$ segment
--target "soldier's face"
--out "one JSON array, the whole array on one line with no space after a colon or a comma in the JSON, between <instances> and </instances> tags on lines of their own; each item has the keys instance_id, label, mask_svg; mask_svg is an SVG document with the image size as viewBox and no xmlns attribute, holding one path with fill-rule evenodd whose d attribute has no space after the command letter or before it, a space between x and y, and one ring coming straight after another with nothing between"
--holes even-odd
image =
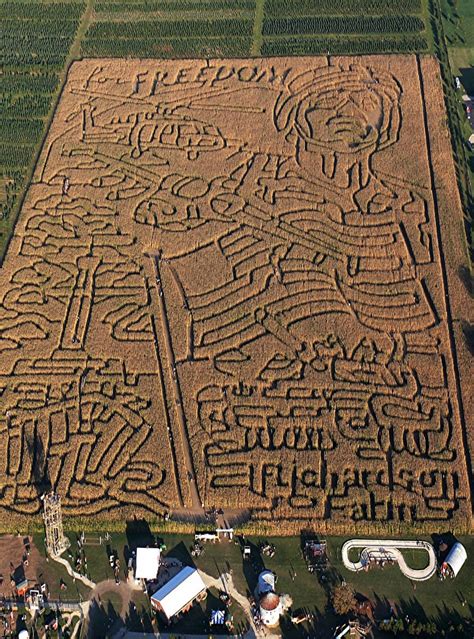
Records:
<instances>
[{"instance_id":1,"label":"soldier's face","mask_svg":"<svg viewBox=\"0 0 474 639\"><path fill-rule=\"evenodd\" d=\"M376 94L367 90L356 90L348 91L331 90L321 95L305 113L305 129L309 134L310 140L318 145L327 146L333 150L345 153L355 153L375 146L378 139L380 126L383 115L381 100Z\"/></svg>"}]
</instances>

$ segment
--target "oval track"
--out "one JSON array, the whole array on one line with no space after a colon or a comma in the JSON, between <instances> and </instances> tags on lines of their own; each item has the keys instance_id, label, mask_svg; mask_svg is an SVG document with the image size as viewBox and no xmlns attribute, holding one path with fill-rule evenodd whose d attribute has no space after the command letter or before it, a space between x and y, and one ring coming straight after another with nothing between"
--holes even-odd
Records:
<instances>
[{"instance_id":1,"label":"oval track","mask_svg":"<svg viewBox=\"0 0 474 639\"><path fill-rule=\"evenodd\" d=\"M342 548L342 559L345 567L349 570L356 572L363 570L368 566L371 559L383 559L395 561L397 562L402 573L411 580L416 581L422 581L430 579L436 571L436 555L433 547L430 543L419 540L383 540L353 539L345 542ZM429 562L427 567L422 569L414 569L409 567L404 558L400 549L422 550L427 552L429 557ZM358 562L353 562L349 560L349 552L356 548L361 550Z\"/></svg>"}]
</instances>

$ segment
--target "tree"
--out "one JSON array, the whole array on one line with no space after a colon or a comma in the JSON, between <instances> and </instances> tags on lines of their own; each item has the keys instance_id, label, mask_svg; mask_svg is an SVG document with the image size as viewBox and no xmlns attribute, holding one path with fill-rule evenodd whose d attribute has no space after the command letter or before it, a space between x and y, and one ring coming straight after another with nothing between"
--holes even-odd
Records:
<instances>
[{"instance_id":1,"label":"tree","mask_svg":"<svg viewBox=\"0 0 474 639\"><path fill-rule=\"evenodd\" d=\"M347 614L355 609L356 605L356 600L353 588L348 584L344 584L335 588L332 595L332 602L335 612L342 615Z\"/></svg>"}]
</instances>

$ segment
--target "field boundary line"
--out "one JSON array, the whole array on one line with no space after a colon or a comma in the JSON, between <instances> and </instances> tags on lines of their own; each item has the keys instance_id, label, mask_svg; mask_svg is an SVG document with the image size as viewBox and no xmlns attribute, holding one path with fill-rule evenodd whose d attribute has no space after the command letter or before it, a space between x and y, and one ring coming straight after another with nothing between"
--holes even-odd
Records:
<instances>
[{"instance_id":1,"label":"field boundary line","mask_svg":"<svg viewBox=\"0 0 474 639\"><path fill-rule=\"evenodd\" d=\"M437 250L439 258L439 267L441 278L446 316L446 331L451 353L451 367L456 391L457 407L460 419L460 436L463 447L463 454L469 488L469 498L472 514L473 508L473 496L474 486L472 469L470 465L469 445L466 425L466 419L463 405L462 390L459 375L459 364L453 330L453 320L449 295L448 280L446 269L446 259L442 242L443 238L441 231L439 206L438 201L437 183L435 177L435 170L432 163L432 152L428 126L428 114L426 106L427 97L419 54L416 58L418 80L420 89L423 124L430 183L434 212ZM458 189L458 183L455 188Z\"/></svg>"},{"instance_id":2,"label":"field boundary line","mask_svg":"<svg viewBox=\"0 0 474 639\"><path fill-rule=\"evenodd\" d=\"M263 36L264 6L265 0L255 0L256 4L255 9L254 28L253 29L252 44L250 54L252 56L257 57L261 55L261 48L263 41Z\"/></svg>"}]
</instances>

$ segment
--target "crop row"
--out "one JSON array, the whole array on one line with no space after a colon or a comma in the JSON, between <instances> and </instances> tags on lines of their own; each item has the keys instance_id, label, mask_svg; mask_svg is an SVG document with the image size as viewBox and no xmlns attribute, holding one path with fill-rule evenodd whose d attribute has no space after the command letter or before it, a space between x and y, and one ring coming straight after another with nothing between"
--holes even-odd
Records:
<instances>
[{"instance_id":1,"label":"crop row","mask_svg":"<svg viewBox=\"0 0 474 639\"><path fill-rule=\"evenodd\" d=\"M5 167L23 167L28 165L34 154L35 147L32 145L19 146L16 144L2 144L0 147L0 166Z\"/></svg>"},{"instance_id":2,"label":"crop row","mask_svg":"<svg viewBox=\"0 0 474 639\"><path fill-rule=\"evenodd\" d=\"M3 118L0 121L0 138L3 143L14 143L23 144L34 143L42 133L44 121L38 119L22 120Z\"/></svg>"},{"instance_id":3,"label":"crop row","mask_svg":"<svg viewBox=\"0 0 474 639\"><path fill-rule=\"evenodd\" d=\"M90 27L86 35L86 39L138 39L157 38L161 36L191 36L222 35L223 37L248 34L252 33L253 21L242 19L219 19L214 20L205 20L155 21L117 22L95 23Z\"/></svg>"},{"instance_id":4,"label":"crop row","mask_svg":"<svg viewBox=\"0 0 474 639\"><path fill-rule=\"evenodd\" d=\"M58 54L67 54L71 37L55 36L42 36L30 35L17 37L11 34L2 37L0 41L0 49L2 52L7 51L18 50L23 51L28 50L38 54L38 55L51 53Z\"/></svg>"},{"instance_id":5,"label":"crop row","mask_svg":"<svg viewBox=\"0 0 474 639\"><path fill-rule=\"evenodd\" d=\"M302 34L331 34L404 33L424 31L425 27L423 20L416 16L395 16L373 17L360 16L342 17L312 17L307 16L299 18L268 18L263 21L263 36Z\"/></svg>"},{"instance_id":6,"label":"crop row","mask_svg":"<svg viewBox=\"0 0 474 639\"><path fill-rule=\"evenodd\" d=\"M255 0L202 0L202 2L198 0L175 0L165 3L151 2L143 1L133 2L128 1L122 2L97 2L94 7L96 13L107 12L113 13L132 12L177 12L194 10L199 11L234 10L251 10L255 9Z\"/></svg>"},{"instance_id":7,"label":"crop row","mask_svg":"<svg viewBox=\"0 0 474 639\"><path fill-rule=\"evenodd\" d=\"M0 40L9 35L15 36L19 38L22 36L51 37L58 37L58 33L62 38L69 37L73 37L75 33L77 26L76 22L65 20L39 20L35 21L29 20L24 20L20 18L8 17L10 18L1 20L0 36Z\"/></svg>"},{"instance_id":8,"label":"crop row","mask_svg":"<svg viewBox=\"0 0 474 639\"><path fill-rule=\"evenodd\" d=\"M383 15L392 14L396 15L421 13L422 8L420 0L310 0L265 0L265 14L275 16L304 15L344 15L359 14L366 15L370 14L379 15Z\"/></svg>"},{"instance_id":9,"label":"crop row","mask_svg":"<svg viewBox=\"0 0 474 639\"><path fill-rule=\"evenodd\" d=\"M85 56L110 57L151 57L156 56L167 57L191 55L196 56L236 56L246 54L250 51L251 43L250 37L220 37L216 38L192 38L168 40L160 40L155 38L143 39L122 39L118 40L104 39L87 40L83 42L81 52Z\"/></svg>"},{"instance_id":10,"label":"crop row","mask_svg":"<svg viewBox=\"0 0 474 639\"><path fill-rule=\"evenodd\" d=\"M6 217L16 198L23 182L25 173L16 169L11 169L5 172L0 169L0 178L4 183L4 193L2 198L0 201L0 219L4 219Z\"/></svg>"},{"instance_id":11,"label":"crop row","mask_svg":"<svg viewBox=\"0 0 474 639\"><path fill-rule=\"evenodd\" d=\"M57 75L53 74L41 74L37 75L29 74L12 74L8 75L4 74L0 76L0 94L8 93L13 94L19 94L28 92L29 94L38 93L43 93L47 94L52 93L56 90L58 83Z\"/></svg>"},{"instance_id":12,"label":"crop row","mask_svg":"<svg viewBox=\"0 0 474 639\"><path fill-rule=\"evenodd\" d=\"M280 38L272 40L265 40L262 46L262 55L274 56L317 54L345 55L359 54L398 53L421 52L428 50L428 42L422 35L396 37L340 39L336 38L315 38L307 39L295 37L291 38Z\"/></svg>"},{"instance_id":13,"label":"crop row","mask_svg":"<svg viewBox=\"0 0 474 639\"><path fill-rule=\"evenodd\" d=\"M0 108L3 118L31 119L32 118L44 118L49 112L51 101L51 95L40 95L36 94L30 95L11 95L13 94L3 95L0 94Z\"/></svg>"},{"instance_id":14,"label":"crop row","mask_svg":"<svg viewBox=\"0 0 474 639\"><path fill-rule=\"evenodd\" d=\"M29 21L34 21L34 22L47 20L70 21L77 21L81 15L85 4L81 1L79 2L69 3L53 2L55 3L31 2L2 2L0 5L0 20L16 17Z\"/></svg>"},{"instance_id":15,"label":"crop row","mask_svg":"<svg viewBox=\"0 0 474 639\"><path fill-rule=\"evenodd\" d=\"M62 66L65 60L67 54L67 50L64 52L45 52L41 53L37 51L25 51L19 50L13 51L9 49L0 48L0 56L3 64L12 67L37 66L43 68L57 68Z\"/></svg>"}]
</instances>

